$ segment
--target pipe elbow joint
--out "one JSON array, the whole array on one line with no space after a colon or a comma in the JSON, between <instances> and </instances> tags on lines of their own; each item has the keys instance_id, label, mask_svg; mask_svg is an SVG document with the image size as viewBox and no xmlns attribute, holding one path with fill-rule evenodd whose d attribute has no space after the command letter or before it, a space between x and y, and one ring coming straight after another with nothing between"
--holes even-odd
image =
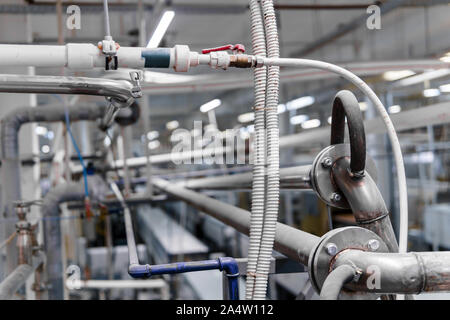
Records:
<instances>
[{"instance_id":1,"label":"pipe elbow joint","mask_svg":"<svg viewBox=\"0 0 450 320\"><path fill-rule=\"evenodd\" d=\"M238 277L239 275L239 270L237 261L233 258L229 257L219 257L218 260L220 267L220 271L225 271L226 275L229 277Z\"/></svg>"},{"instance_id":2,"label":"pipe elbow joint","mask_svg":"<svg viewBox=\"0 0 450 320\"><path fill-rule=\"evenodd\" d=\"M134 278L138 279L149 278L151 275L151 270L150 265L147 264L143 265L137 264L133 264L129 266L128 271L129 275Z\"/></svg>"}]
</instances>

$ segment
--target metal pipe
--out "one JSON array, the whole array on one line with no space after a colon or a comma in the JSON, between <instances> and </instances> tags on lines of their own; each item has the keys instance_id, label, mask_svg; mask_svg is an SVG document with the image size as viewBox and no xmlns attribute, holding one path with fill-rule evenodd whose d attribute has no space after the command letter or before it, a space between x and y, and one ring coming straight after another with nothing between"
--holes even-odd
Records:
<instances>
[{"instance_id":1,"label":"metal pipe","mask_svg":"<svg viewBox=\"0 0 450 320\"><path fill-rule=\"evenodd\" d=\"M252 171L247 173L235 174L187 180L179 183L179 185L189 189L207 189L212 190L235 189L251 189L253 175ZM309 174L311 169L311 165L306 165L302 166L299 166L280 169L280 187L284 189L311 189L310 177Z\"/></svg>"},{"instance_id":2,"label":"metal pipe","mask_svg":"<svg viewBox=\"0 0 450 320\"><path fill-rule=\"evenodd\" d=\"M331 145L341 144L344 143L346 119L349 133L351 156L350 169L355 178L358 178L364 175L366 156L366 138L364 126L364 123L358 101L353 93L347 90L342 90L335 95L332 111L331 134Z\"/></svg>"},{"instance_id":3,"label":"metal pipe","mask_svg":"<svg viewBox=\"0 0 450 320\"><path fill-rule=\"evenodd\" d=\"M338 267L331 272L325 280L320 293L320 300L338 300L339 295L341 290L343 286L354 278L356 274L355 268L349 265L345 264Z\"/></svg>"},{"instance_id":4,"label":"metal pipe","mask_svg":"<svg viewBox=\"0 0 450 320\"><path fill-rule=\"evenodd\" d=\"M83 289L124 289L128 288L139 289L163 289L167 287L167 283L162 279L154 279L148 280L82 280L78 281L73 284L73 281L69 280L66 283L67 287L72 290Z\"/></svg>"},{"instance_id":5,"label":"metal pipe","mask_svg":"<svg viewBox=\"0 0 450 320\"><path fill-rule=\"evenodd\" d=\"M124 216L128 250L129 254L129 265L128 272L132 278L147 278L153 275L172 274L199 271L205 270L218 269L225 272L229 280L229 295L232 300L239 300L238 282L239 272L237 262L232 258L225 257L214 260L191 262L182 262L169 264L153 265L146 264L144 265L140 264L138 257L131 218L131 214L128 206L119 189L115 183L111 181L110 186L116 196L121 203L124 210Z\"/></svg>"},{"instance_id":6,"label":"metal pipe","mask_svg":"<svg viewBox=\"0 0 450 320\"><path fill-rule=\"evenodd\" d=\"M346 198L351 208L358 226L371 230L381 237L385 242L390 252L398 252L398 246L394 231L389 216L389 212L385 204L381 194L371 176L366 171L364 176L354 180L349 172L350 160L347 158L341 158L335 162L332 168L333 179Z\"/></svg>"},{"instance_id":7,"label":"metal pipe","mask_svg":"<svg viewBox=\"0 0 450 320\"><path fill-rule=\"evenodd\" d=\"M183 273L218 269L225 272L226 277L228 278L228 284L229 296L231 300L239 300L239 290L238 285L239 271L238 264L235 259L228 257L220 257L214 260L209 260L189 262L180 262L168 264L152 265L145 265L145 269L140 268L139 270L136 269L130 270L129 274L135 278L147 278L154 275L175 274Z\"/></svg>"},{"instance_id":8,"label":"metal pipe","mask_svg":"<svg viewBox=\"0 0 450 320\"><path fill-rule=\"evenodd\" d=\"M0 74L0 92L17 93L35 93L64 94L89 95L111 97L117 106L124 107L128 107L134 101L134 97L132 91L134 87L129 81L123 80L116 80L100 78L73 77L57 76L37 76Z\"/></svg>"},{"instance_id":9,"label":"metal pipe","mask_svg":"<svg viewBox=\"0 0 450 320\"><path fill-rule=\"evenodd\" d=\"M48 192L44 198L41 210L43 219L44 235L44 245L47 258L47 265L48 281L50 285L49 294L49 299L63 299L63 279L61 243L61 232L59 216L60 212L59 208L60 204L71 201L84 201L85 197L84 185L81 183L68 183L57 186ZM89 185L89 193L92 199L97 199L102 198L101 184L97 181L92 181Z\"/></svg>"},{"instance_id":10,"label":"metal pipe","mask_svg":"<svg viewBox=\"0 0 450 320\"><path fill-rule=\"evenodd\" d=\"M159 178L153 178L153 185L162 191L176 198L186 202L201 211L209 215L234 228L241 233L248 235L250 224L250 213L244 209L238 208L214 199L194 191L189 190L182 187ZM275 242L274 248L288 257L307 266L310 252L317 244L320 238L316 236L277 222Z\"/></svg>"},{"instance_id":11,"label":"metal pipe","mask_svg":"<svg viewBox=\"0 0 450 320\"><path fill-rule=\"evenodd\" d=\"M5 278L3 282L0 283L0 300L4 300L11 299L12 297L21 286L24 285L29 276L43 263L44 259L44 255L45 254L41 253L34 257L32 265L24 264L19 265L16 269Z\"/></svg>"},{"instance_id":12,"label":"metal pipe","mask_svg":"<svg viewBox=\"0 0 450 320\"><path fill-rule=\"evenodd\" d=\"M2 188L1 192L2 200L2 209L5 213L6 217L15 217L13 202L22 199L20 180L19 138L19 132L22 125L27 123L36 122L43 122L64 121L65 117L65 108L59 105L54 105L37 108L31 107L25 107L16 109L6 115L1 121L0 137L1 153L0 159L1 161L1 173L2 181L8 182L8 188ZM68 108L70 118L74 120L94 120L100 118L104 111L104 106L89 105L87 106L78 106L75 108ZM5 226L6 232L15 230L14 222L6 221ZM8 256L13 258L12 252L16 251L15 247L10 245L8 248Z\"/></svg>"},{"instance_id":13,"label":"metal pipe","mask_svg":"<svg viewBox=\"0 0 450 320\"><path fill-rule=\"evenodd\" d=\"M346 264L349 264L361 269L362 273L357 283L350 283L345 286L351 290L380 293L393 293L418 294L422 292L450 291L450 252L412 252L404 254L394 253L379 253L348 249L341 252L336 256L334 265L329 268Z\"/></svg>"}]
</instances>

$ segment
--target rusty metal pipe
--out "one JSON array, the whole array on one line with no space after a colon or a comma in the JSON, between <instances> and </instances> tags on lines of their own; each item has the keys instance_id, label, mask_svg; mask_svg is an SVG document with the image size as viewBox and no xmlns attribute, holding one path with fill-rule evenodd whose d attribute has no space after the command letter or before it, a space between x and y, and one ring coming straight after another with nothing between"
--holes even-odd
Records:
<instances>
[{"instance_id":1,"label":"rusty metal pipe","mask_svg":"<svg viewBox=\"0 0 450 320\"><path fill-rule=\"evenodd\" d=\"M385 204L381 194L371 176L366 172L364 176L358 179L352 178L349 172L350 160L348 157L343 157L334 163L332 169L332 173L334 181L346 198L354 214L357 225L372 231L381 237L385 242L388 247L390 252L398 252L398 245L389 216L389 212Z\"/></svg>"},{"instance_id":2,"label":"rusty metal pipe","mask_svg":"<svg viewBox=\"0 0 450 320\"><path fill-rule=\"evenodd\" d=\"M330 267L337 267L345 264L349 264L361 269L362 273L358 281L344 286L350 290L379 293L416 294L423 292L450 291L450 252L412 252L404 254L394 253L379 253L348 249L343 251L337 255L334 265Z\"/></svg>"},{"instance_id":3,"label":"rusty metal pipe","mask_svg":"<svg viewBox=\"0 0 450 320\"><path fill-rule=\"evenodd\" d=\"M345 131L345 119L347 119L347 124L349 132L351 155L350 169L355 178L357 178L364 175L366 156L366 140L364 124L358 101L353 93L347 90L342 90L336 94L333 104L331 128L331 145L340 144L344 143Z\"/></svg>"}]
</instances>

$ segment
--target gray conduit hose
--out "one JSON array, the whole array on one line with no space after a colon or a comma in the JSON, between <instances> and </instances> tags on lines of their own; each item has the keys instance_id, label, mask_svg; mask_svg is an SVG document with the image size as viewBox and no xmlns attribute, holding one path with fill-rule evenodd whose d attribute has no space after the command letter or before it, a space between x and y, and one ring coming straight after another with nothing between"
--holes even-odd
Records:
<instances>
[{"instance_id":1,"label":"gray conduit hose","mask_svg":"<svg viewBox=\"0 0 450 320\"><path fill-rule=\"evenodd\" d=\"M0 158L2 166L2 181L6 181L10 182L9 187L2 189L2 203L7 206L14 201L21 199L20 184L20 173L19 142L18 137L21 126L27 123L38 122L50 122L65 121L65 113L66 109L60 105L50 105L42 107L25 107L19 108L9 113L0 121L1 127L0 136L1 154ZM76 107L68 108L69 116L71 121L78 121L83 120L94 121L102 118L106 109L106 105L93 105L77 105ZM138 117L132 112L130 113L128 109L124 109L119 112L117 120L119 124L126 123L127 125L138 121ZM9 212L13 215L13 211L7 208L7 217Z\"/></svg>"},{"instance_id":2,"label":"gray conduit hose","mask_svg":"<svg viewBox=\"0 0 450 320\"><path fill-rule=\"evenodd\" d=\"M39 122L64 121L65 108L60 105L53 105L42 107L26 107L18 108L6 115L0 122L1 126L0 136L1 152L0 161L1 159L1 181L8 182L8 187L1 188L1 204L2 212L5 212L6 217L15 217L15 213L13 207L13 202L22 199L20 184L20 176L19 141L18 136L21 126L26 123ZM105 110L104 106L91 105L87 106L78 106L75 108L68 108L71 120L94 120L102 117ZM12 244L7 247L8 260L15 261L15 254L16 250L15 245ZM14 221L7 221L5 224L5 233L9 234L15 231Z\"/></svg>"},{"instance_id":3,"label":"gray conduit hose","mask_svg":"<svg viewBox=\"0 0 450 320\"><path fill-rule=\"evenodd\" d=\"M326 279L322 287L320 294L320 300L338 300L338 298L343 286L354 279L356 272L352 266L346 264L338 267L331 272Z\"/></svg>"},{"instance_id":4,"label":"gray conduit hose","mask_svg":"<svg viewBox=\"0 0 450 320\"><path fill-rule=\"evenodd\" d=\"M26 281L32 274L45 260L45 255L41 252L37 255L33 256L32 265L25 264L21 264L0 283L0 300L5 300L12 299L14 295L20 287L24 285Z\"/></svg>"},{"instance_id":5,"label":"gray conduit hose","mask_svg":"<svg viewBox=\"0 0 450 320\"><path fill-rule=\"evenodd\" d=\"M280 74L278 66L269 66L267 71L266 100L266 119L267 141L267 190L265 202L265 211L259 256L257 268L254 292L254 299L260 300L264 300L266 297L270 260L272 254L275 237L279 205L279 182L280 178L279 167L279 138L278 115L278 103ZM272 0L261 0L262 6L265 29L266 34L267 52L269 58L279 58L279 44L275 12Z\"/></svg>"},{"instance_id":6,"label":"gray conduit hose","mask_svg":"<svg viewBox=\"0 0 450 320\"><path fill-rule=\"evenodd\" d=\"M265 141L265 114L266 84L267 76L265 67L254 69L254 88L255 102L254 106L255 118L255 135L253 176L252 191L252 201L249 238L248 258L246 288L246 300L252 300L255 282L255 278L262 235L265 204L265 164L266 160ZM251 28L251 36L253 51L254 55L266 56L266 47L265 36L260 6L258 0L250 0Z\"/></svg>"},{"instance_id":7,"label":"gray conduit hose","mask_svg":"<svg viewBox=\"0 0 450 320\"><path fill-rule=\"evenodd\" d=\"M58 300L63 299L63 282L62 257L62 244L60 224L60 213L59 206L63 203L71 201L83 201L85 197L84 183L69 183L57 186L48 192L45 197L41 209L44 231L44 247L47 260L46 265L48 284L51 286L49 290L48 296L50 300ZM99 180L89 182L89 190L90 196L94 199L101 199L106 192L107 188ZM89 177L90 181L97 177Z\"/></svg>"}]
</instances>

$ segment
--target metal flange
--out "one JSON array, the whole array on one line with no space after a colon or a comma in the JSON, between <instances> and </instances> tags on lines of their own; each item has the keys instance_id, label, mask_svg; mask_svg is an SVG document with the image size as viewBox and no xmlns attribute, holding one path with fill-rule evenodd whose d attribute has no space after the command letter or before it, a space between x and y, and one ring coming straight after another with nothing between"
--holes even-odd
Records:
<instances>
[{"instance_id":1,"label":"metal flange","mask_svg":"<svg viewBox=\"0 0 450 320\"><path fill-rule=\"evenodd\" d=\"M333 207L344 209L349 209L350 207L346 199L341 193L334 180L331 170L332 167L337 160L343 157L350 157L350 144L337 144L335 145L331 145L323 149L316 157L313 162L310 174L311 183L313 188L321 200L322 200L327 204ZM367 153L366 158L366 164L365 169L376 183L377 177L377 172L375 164L372 158Z\"/></svg>"},{"instance_id":2,"label":"metal flange","mask_svg":"<svg viewBox=\"0 0 450 320\"><path fill-rule=\"evenodd\" d=\"M330 231L323 236L316 247L310 253L308 265L308 270L312 286L320 294L321 289L326 278L332 270L334 261L339 253L347 249L377 252L390 252L382 239L372 231L363 228L353 227L338 228ZM344 300L351 299L363 299L367 300L379 298L380 294L353 291L343 288L339 297Z\"/></svg>"}]
</instances>

